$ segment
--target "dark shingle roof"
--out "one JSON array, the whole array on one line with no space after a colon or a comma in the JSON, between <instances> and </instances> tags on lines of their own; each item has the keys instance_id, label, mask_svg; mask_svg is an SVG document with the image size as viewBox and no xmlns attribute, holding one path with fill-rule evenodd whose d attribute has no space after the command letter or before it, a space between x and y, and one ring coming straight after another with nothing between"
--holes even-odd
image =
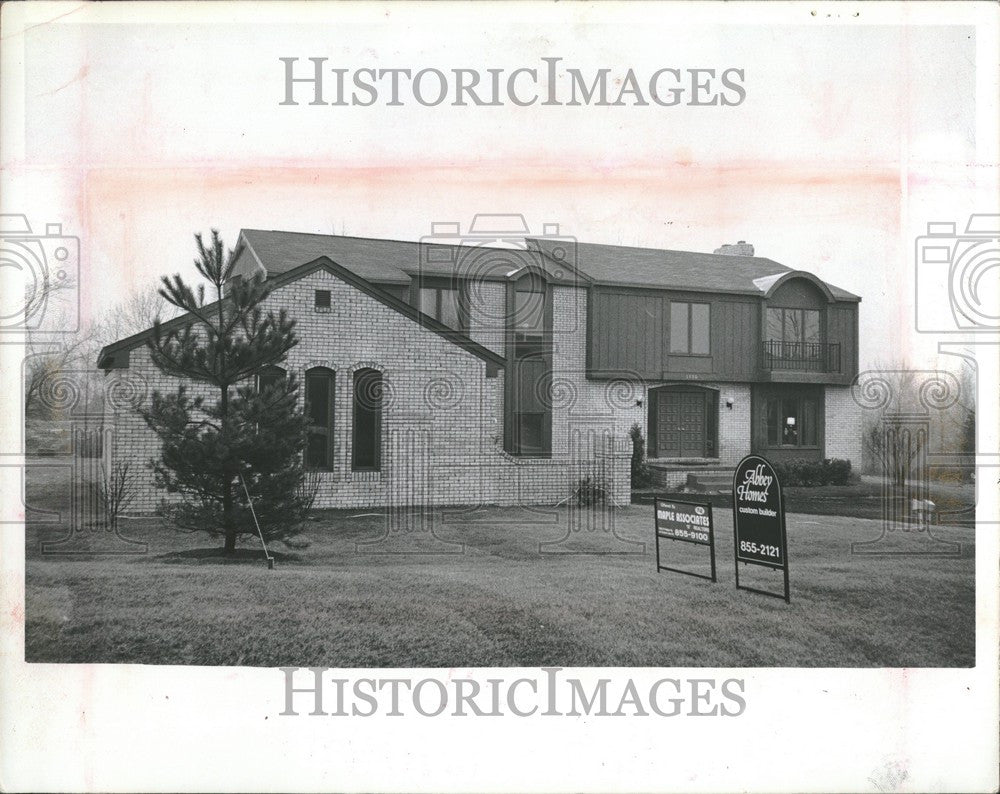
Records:
<instances>
[{"instance_id":1,"label":"dark shingle roof","mask_svg":"<svg viewBox=\"0 0 1000 794\"><path fill-rule=\"evenodd\" d=\"M548 262L534 251L488 246L460 246L277 231L244 229L241 235L270 275L282 273L321 256L326 256L367 280L378 284L409 284L413 275L420 274L435 276L471 275L488 279L502 279L510 272L526 265L549 268Z\"/></svg>"},{"instance_id":2,"label":"dark shingle roof","mask_svg":"<svg viewBox=\"0 0 1000 794\"><path fill-rule=\"evenodd\" d=\"M321 256L274 276L272 286L277 288L321 269L337 277L386 306L411 319L430 331L473 354L487 363L487 374L504 366L505 362L501 355L474 341L464 334L447 326L361 277L352 270ZM151 328L105 346L98 355L97 366L104 369L128 367L128 355L120 358L116 355L121 351L129 351L147 342L153 335L155 329ZM161 323L163 332L175 331L196 321L195 316L189 312ZM217 302L204 307L210 312L214 312Z\"/></svg>"},{"instance_id":3,"label":"dark shingle roof","mask_svg":"<svg viewBox=\"0 0 1000 794\"><path fill-rule=\"evenodd\" d=\"M758 280L792 271L792 269L764 257L751 257L585 243L578 243L576 247L576 265L597 283L706 291L742 292L760 294L767 291ZM833 296L840 300L858 299L855 295L829 284ZM544 240L538 240L543 252L547 247Z\"/></svg>"},{"instance_id":4,"label":"dark shingle roof","mask_svg":"<svg viewBox=\"0 0 1000 794\"><path fill-rule=\"evenodd\" d=\"M566 248L566 242L552 242L543 238L526 238L529 250L482 246L444 245L315 234L246 229L240 234L270 275L282 273L321 256L326 256L365 279L377 284L408 284L414 274L449 276L457 274L497 279L526 264L540 266L552 273L561 267L552 254L556 247ZM753 294L764 294L769 278L790 272L790 268L763 257L751 257L585 243L576 243L570 251L569 260L583 278L600 284ZM858 296L829 284L833 297L839 300L858 300ZM538 256L536 249L547 255Z\"/></svg>"}]
</instances>

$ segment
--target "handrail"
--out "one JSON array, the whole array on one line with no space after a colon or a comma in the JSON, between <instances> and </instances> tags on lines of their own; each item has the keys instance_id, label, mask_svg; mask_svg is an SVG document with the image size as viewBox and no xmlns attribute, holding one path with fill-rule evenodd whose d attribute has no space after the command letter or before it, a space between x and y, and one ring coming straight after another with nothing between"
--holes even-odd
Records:
<instances>
[{"instance_id":1,"label":"handrail","mask_svg":"<svg viewBox=\"0 0 1000 794\"><path fill-rule=\"evenodd\" d=\"M825 372L841 372L840 343L800 342L788 342L780 340L768 340L763 342L762 353L762 367L768 370L791 370Z\"/></svg>"}]
</instances>

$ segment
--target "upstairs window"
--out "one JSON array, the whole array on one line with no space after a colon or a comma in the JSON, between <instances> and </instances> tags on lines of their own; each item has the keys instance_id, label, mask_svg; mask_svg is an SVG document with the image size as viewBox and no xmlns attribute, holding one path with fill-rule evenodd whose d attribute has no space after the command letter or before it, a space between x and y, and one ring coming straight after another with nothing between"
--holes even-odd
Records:
<instances>
[{"instance_id":1,"label":"upstairs window","mask_svg":"<svg viewBox=\"0 0 1000 794\"><path fill-rule=\"evenodd\" d=\"M316 311L330 311L331 307L331 292L328 290L314 290L314 307Z\"/></svg>"},{"instance_id":2,"label":"upstairs window","mask_svg":"<svg viewBox=\"0 0 1000 794\"><path fill-rule=\"evenodd\" d=\"M332 470L334 457L334 375L333 371L322 367L309 369L305 375L305 413L309 423L305 455L305 465L308 470Z\"/></svg>"},{"instance_id":3,"label":"upstairs window","mask_svg":"<svg viewBox=\"0 0 1000 794\"><path fill-rule=\"evenodd\" d=\"M518 281L515 286L511 320L516 339L539 339L543 336L546 329L545 306L545 282L532 273Z\"/></svg>"},{"instance_id":4,"label":"upstairs window","mask_svg":"<svg viewBox=\"0 0 1000 794\"><path fill-rule=\"evenodd\" d=\"M670 302L670 353L680 355L709 355L711 350L710 339L710 303Z\"/></svg>"},{"instance_id":5,"label":"upstairs window","mask_svg":"<svg viewBox=\"0 0 1000 794\"><path fill-rule=\"evenodd\" d=\"M352 467L353 471L380 471L380 462L383 386L381 373L374 369L366 368L354 372L353 389Z\"/></svg>"},{"instance_id":6,"label":"upstairs window","mask_svg":"<svg viewBox=\"0 0 1000 794\"><path fill-rule=\"evenodd\" d=\"M457 288L447 287L425 286L418 289L418 309L423 313L432 317L450 328L462 330L464 326L462 322L462 313L460 309L460 292Z\"/></svg>"},{"instance_id":7,"label":"upstairs window","mask_svg":"<svg viewBox=\"0 0 1000 794\"><path fill-rule=\"evenodd\" d=\"M821 342L820 323L820 315L819 310L787 308L767 308L767 340L772 341L778 341L791 344L816 343Z\"/></svg>"}]
</instances>

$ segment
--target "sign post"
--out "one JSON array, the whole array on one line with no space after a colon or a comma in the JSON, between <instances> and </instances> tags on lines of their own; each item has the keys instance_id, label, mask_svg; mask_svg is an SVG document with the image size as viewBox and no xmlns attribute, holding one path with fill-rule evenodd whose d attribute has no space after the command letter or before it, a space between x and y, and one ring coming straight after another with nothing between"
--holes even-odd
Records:
<instances>
[{"instance_id":1,"label":"sign post","mask_svg":"<svg viewBox=\"0 0 1000 794\"><path fill-rule=\"evenodd\" d=\"M784 504L780 484L773 468L767 460L757 455L748 455L740 461L734 474L733 493L734 542L736 577L736 587L760 594L782 598L790 604L789 574ZM751 564L783 571L784 593L780 594L740 584L740 564Z\"/></svg>"},{"instance_id":2,"label":"sign post","mask_svg":"<svg viewBox=\"0 0 1000 794\"><path fill-rule=\"evenodd\" d=\"M654 501L654 512L657 564L657 572L665 570L705 579L716 582L716 568L711 504L659 500L657 497ZM698 545L708 545L710 552L711 576L661 565L661 539L686 542Z\"/></svg>"}]
</instances>

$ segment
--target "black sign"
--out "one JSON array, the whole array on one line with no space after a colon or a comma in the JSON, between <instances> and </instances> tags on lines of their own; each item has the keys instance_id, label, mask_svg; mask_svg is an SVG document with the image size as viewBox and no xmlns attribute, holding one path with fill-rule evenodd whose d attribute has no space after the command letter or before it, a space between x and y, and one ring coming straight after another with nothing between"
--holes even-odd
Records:
<instances>
[{"instance_id":1,"label":"black sign","mask_svg":"<svg viewBox=\"0 0 1000 794\"><path fill-rule=\"evenodd\" d=\"M657 571L666 570L716 581L715 556L711 505L707 504L661 500L657 498L654 502L654 514L657 560ZM666 566L661 563L661 539L679 541L708 546L710 550L711 576Z\"/></svg>"},{"instance_id":2,"label":"black sign","mask_svg":"<svg viewBox=\"0 0 1000 794\"><path fill-rule=\"evenodd\" d=\"M757 455L748 455L737 465L733 482L733 507L736 568L736 587L763 594L782 597L789 602L789 583L784 505L779 481L774 469L767 460ZM739 585L740 564L752 564L782 570L784 574L784 595Z\"/></svg>"}]
</instances>

